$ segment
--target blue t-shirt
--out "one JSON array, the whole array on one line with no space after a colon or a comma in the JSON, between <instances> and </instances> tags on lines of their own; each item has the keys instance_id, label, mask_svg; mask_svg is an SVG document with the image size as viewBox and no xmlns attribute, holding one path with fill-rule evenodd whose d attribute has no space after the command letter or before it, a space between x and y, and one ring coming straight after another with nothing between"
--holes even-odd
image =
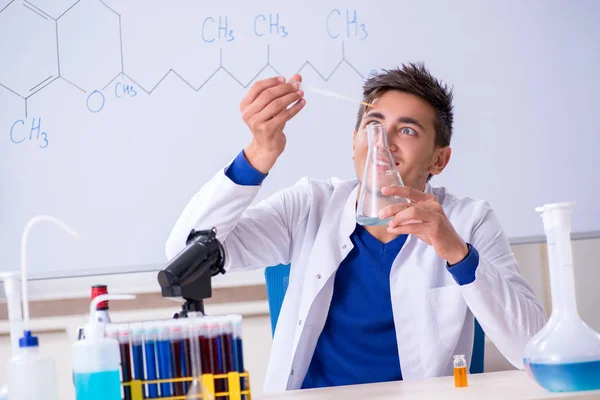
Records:
<instances>
[{"instance_id":1,"label":"blue t-shirt","mask_svg":"<svg viewBox=\"0 0 600 400\"><path fill-rule=\"evenodd\" d=\"M390 293L390 272L394 260L406 240L407 235L402 235L385 244L374 237L362 226L357 225L351 237L354 247L342 262L336 272L333 295L326 323L317 343L315 351L304 381L302 388L310 388L390 381L402 379Z\"/></svg>"}]
</instances>

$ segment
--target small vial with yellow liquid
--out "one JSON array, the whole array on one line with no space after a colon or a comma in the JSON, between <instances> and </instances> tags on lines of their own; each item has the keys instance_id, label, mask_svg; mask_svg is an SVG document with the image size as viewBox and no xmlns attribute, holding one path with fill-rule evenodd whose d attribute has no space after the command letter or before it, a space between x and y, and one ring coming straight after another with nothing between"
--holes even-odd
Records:
<instances>
[{"instance_id":1,"label":"small vial with yellow liquid","mask_svg":"<svg viewBox=\"0 0 600 400\"><path fill-rule=\"evenodd\" d=\"M454 377L455 388L462 387L468 387L467 370L467 366L466 361L464 355L453 355Z\"/></svg>"}]
</instances>

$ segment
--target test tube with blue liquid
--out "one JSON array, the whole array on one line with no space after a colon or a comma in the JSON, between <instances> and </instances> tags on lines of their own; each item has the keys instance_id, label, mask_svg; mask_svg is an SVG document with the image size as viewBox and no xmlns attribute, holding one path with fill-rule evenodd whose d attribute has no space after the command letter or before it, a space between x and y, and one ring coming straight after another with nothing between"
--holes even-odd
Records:
<instances>
[{"instance_id":1,"label":"test tube with blue liquid","mask_svg":"<svg viewBox=\"0 0 600 400\"><path fill-rule=\"evenodd\" d=\"M170 326L168 322L158 322L158 340L156 344L156 348L158 371L158 379L170 379L174 377L173 362L173 358L171 352L171 347ZM172 396L172 384L169 382L165 382L160 384L161 397L168 397Z\"/></svg>"},{"instance_id":2,"label":"test tube with blue liquid","mask_svg":"<svg viewBox=\"0 0 600 400\"><path fill-rule=\"evenodd\" d=\"M142 381L145 380L145 375L144 352L143 348L144 336L144 329L142 323L134 323L130 325L131 341L131 359L132 367L133 379Z\"/></svg>"},{"instance_id":3,"label":"test tube with blue liquid","mask_svg":"<svg viewBox=\"0 0 600 400\"><path fill-rule=\"evenodd\" d=\"M158 335L158 331L155 323L144 323L144 350L145 372L146 380L156 380L158 377L157 371L156 350ZM146 390L147 388L146 398L158 398L159 394L157 384L148 384Z\"/></svg>"},{"instance_id":4,"label":"test tube with blue liquid","mask_svg":"<svg viewBox=\"0 0 600 400\"><path fill-rule=\"evenodd\" d=\"M230 315L229 318L231 322L232 330L232 351L234 366L234 370L240 373L245 373L244 366L242 343L242 315ZM240 379L240 386L242 391L248 390L248 385L246 380L243 376ZM242 395L242 400L248 399L246 395Z\"/></svg>"}]
</instances>

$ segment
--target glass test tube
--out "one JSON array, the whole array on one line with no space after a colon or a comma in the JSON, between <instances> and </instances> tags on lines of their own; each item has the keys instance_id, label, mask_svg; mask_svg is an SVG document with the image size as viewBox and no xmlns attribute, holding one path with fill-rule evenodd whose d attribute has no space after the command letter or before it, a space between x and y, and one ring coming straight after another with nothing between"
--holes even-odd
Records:
<instances>
[{"instance_id":1,"label":"glass test tube","mask_svg":"<svg viewBox=\"0 0 600 400\"><path fill-rule=\"evenodd\" d=\"M122 383L130 383L132 380L131 351L131 337L129 325L123 324L118 327L118 337L121 360L121 367ZM131 386L123 386L123 400L132 400L131 390Z\"/></svg>"},{"instance_id":2,"label":"glass test tube","mask_svg":"<svg viewBox=\"0 0 600 400\"><path fill-rule=\"evenodd\" d=\"M203 373L214 373L213 368L213 355L208 334L208 330L207 317L203 317L199 319L197 327L199 332L200 354L201 369Z\"/></svg>"},{"instance_id":3,"label":"glass test tube","mask_svg":"<svg viewBox=\"0 0 600 400\"><path fill-rule=\"evenodd\" d=\"M157 362L159 379L170 379L174 377L173 360L171 349L170 327L168 321L162 321L157 324L158 332L158 339L156 345ZM164 382L160 384L161 397L168 397L172 396L172 382Z\"/></svg>"},{"instance_id":4,"label":"glass test tube","mask_svg":"<svg viewBox=\"0 0 600 400\"><path fill-rule=\"evenodd\" d=\"M205 391L201 375L202 374L200 350L201 322L200 318L189 318L184 321L188 322L183 326L184 335L189 346L190 351L188 352L190 360L189 368L190 370L189 374L193 379L186 389L187 397L191 399L203 398L205 400L210 400L209 393Z\"/></svg>"},{"instance_id":5,"label":"glass test tube","mask_svg":"<svg viewBox=\"0 0 600 400\"><path fill-rule=\"evenodd\" d=\"M196 379L200 379L203 372L203 367L201 349L203 337L203 321L201 317L197 318L189 319L188 329L190 352L190 370L191 368L190 376Z\"/></svg>"},{"instance_id":6,"label":"glass test tube","mask_svg":"<svg viewBox=\"0 0 600 400\"><path fill-rule=\"evenodd\" d=\"M178 378L182 378L183 374L182 361L184 364L185 359L182 334L181 329L181 321L177 320L173 320L169 322L169 330L171 350L172 355L173 377ZM183 384L182 382L177 382L173 384L175 396L181 396L185 394Z\"/></svg>"},{"instance_id":7,"label":"glass test tube","mask_svg":"<svg viewBox=\"0 0 600 400\"><path fill-rule=\"evenodd\" d=\"M211 352L212 370L214 375L220 375L224 373L224 363L222 339L220 333L219 321L217 317L205 317L207 325L207 333L209 344L209 351ZM228 392L228 387L226 379L217 379L215 382L215 390L217 393L222 392Z\"/></svg>"},{"instance_id":8,"label":"glass test tube","mask_svg":"<svg viewBox=\"0 0 600 400\"><path fill-rule=\"evenodd\" d=\"M121 343L119 341L119 326L116 324L106 324L104 328L105 337L111 339L115 340L119 342L120 364L123 368L123 354L121 347ZM120 376L121 382L124 382L124 371L121 367ZM121 385L121 394L122 398L125 398L125 388Z\"/></svg>"},{"instance_id":9,"label":"glass test tube","mask_svg":"<svg viewBox=\"0 0 600 400\"><path fill-rule=\"evenodd\" d=\"M240 373L244 373L245 371L244 364L242 334L242 316L238 314L234 314L229 316L232 326L232 349L234 361L234 369ZM242 377L240 379L240 386L242 391L248 390L248 382L246 378ZM242 395L242 400L246 399L248 395Z\"/></svg>"},{"instance_id":10,"label":"glass test tube","mask_svg":"<svg viewBox=\"0 0 600 400\"><path fill-rule=\"evenodd\" d=\"M158 336L158 331L155 323L144 323L144 350L145 372L145 376L147 380L156 380L158 376L157 370L156 353L156 347ZM147 389L146 398L158 398L158 384L149 384L145 386Z\"/></svg>"},{"instance_id":11,"label":"glass test tube","mask_svg":"<svg viewBox=\"0 0 600 400\"><path fill-rule=\"evenodd\" d=\"M144 329L142 323L134 323L130 325L131 343L131 357L132 365L133 379L142 381L145 380L144 349L143 351L144 341Z\"/></svg>"},{"instance_id":12,"label":"glass test tube","mask_svg":"<svg viewBox=\"0 0 600 400\"><path fill-rule=\"evenodd\" d=\"M185 378L189 378L193 376L192 370L192 366L191 355L192 357L191 343L192 337L190 327L192 320L189 316L187 319L180 320L182 340L182 344L181 348L182 354L182 358L181 362L182 368L181 375ZM186 393L189 391L190 386L190 382L183 382L183 392ZM196 335L193 339L197 340Z\"/></svg>"}]
</instances>

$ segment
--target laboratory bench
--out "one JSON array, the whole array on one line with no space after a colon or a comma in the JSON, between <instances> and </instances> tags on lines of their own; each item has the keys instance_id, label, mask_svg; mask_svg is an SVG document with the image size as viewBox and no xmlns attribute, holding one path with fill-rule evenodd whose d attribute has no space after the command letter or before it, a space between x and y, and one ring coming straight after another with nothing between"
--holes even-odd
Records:
<instances>
[{"instance_id":1,"label":"laboratory bench","mask_svg":"<svg viewBox=\"0 0 600 400\"><path fill-rule=\"evenodd\" d=\"M468 377L468 387L454 388L454 377L444 377L410 381L401 381L305 390L290 391L281 393L264 394L260 396L253 396L253 400L322 400L337 399L352 400L375 399L416 399L431 400L435 399L452 400L486 400L555 399L572 399L583 400L600 399L600 391L575 392L567 393L552 393L545 390L529 377L525 371L514 370L470 375Z\"/></svg>"}]
</instances>

